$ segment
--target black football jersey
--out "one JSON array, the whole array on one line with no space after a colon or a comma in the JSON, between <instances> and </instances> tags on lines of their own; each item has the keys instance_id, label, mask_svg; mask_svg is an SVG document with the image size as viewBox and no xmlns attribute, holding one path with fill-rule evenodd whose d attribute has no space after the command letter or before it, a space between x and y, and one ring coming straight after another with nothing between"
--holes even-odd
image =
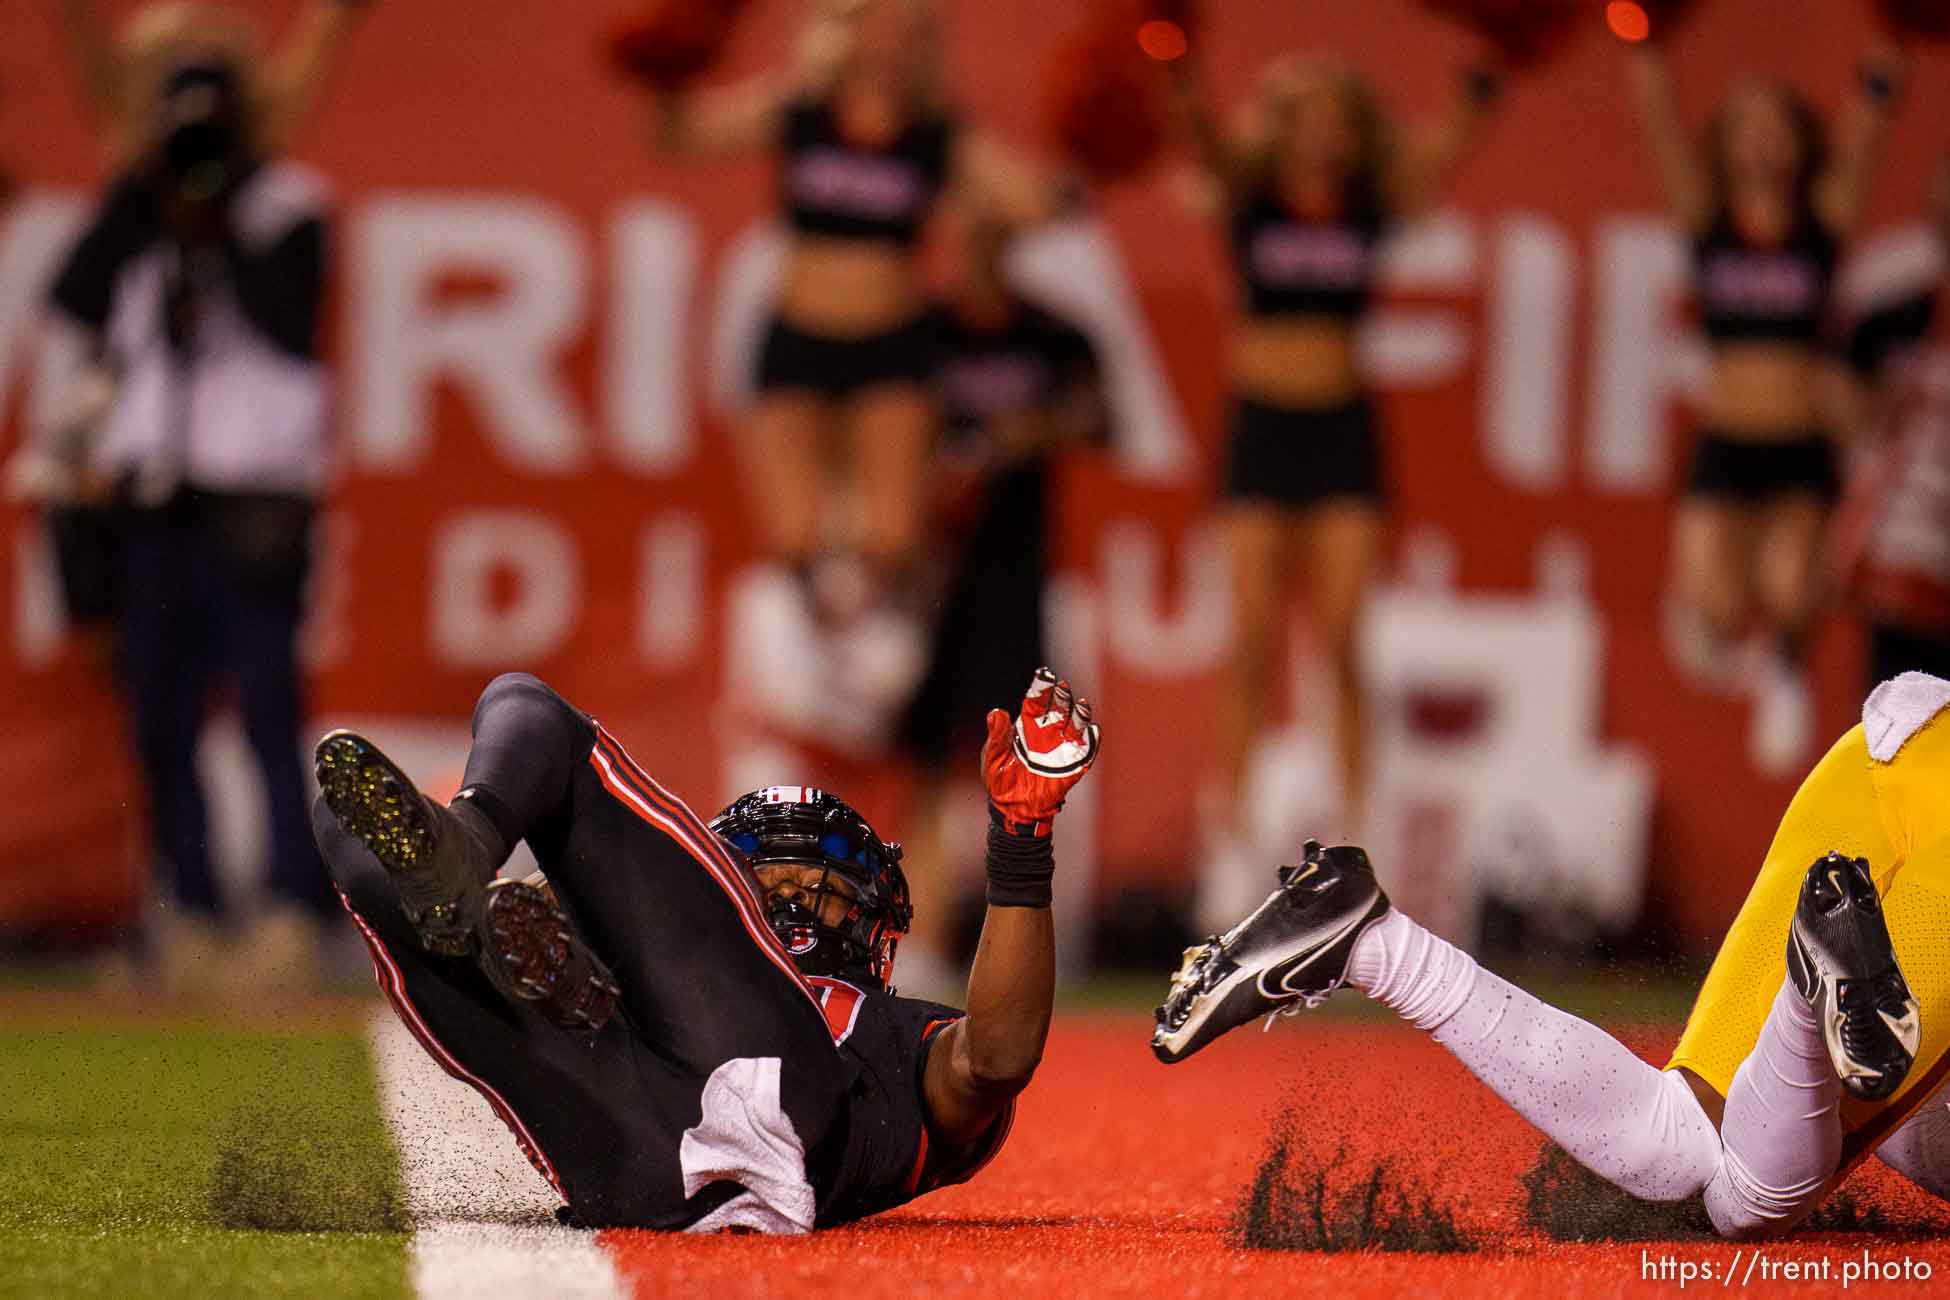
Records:
<instances>
[{"instance_id":1,"label":"black football jersey","mask_svg":"<svg viewBox=\"0 0 1950 1300\"><path fill-rule=\"evenodd\" d=\"M966 1148L949 1148L932 1141L925 1122L922 1082L926 1061L941 1032L965 1013L934 1002L899 997L869 984L826 977L807 977L823 1007L838 1050L851 1073L847 1136L839 1159L817 1188L819 1227L843 1223L898 1206L928 1191L966 1181L989 1161L1005 1141L1013 1118L1013 1103L984 1137Z\"/></svg>"},{"instance_id":2,"label":"black football jersey","mask_svg":"<svg viewBox=\"0 0 1950 1300\"><path fill-rule=\"evenodd\" d=\"M1061 396L1067 386L1095 376L1097 365L1094 348L1086 336L1066 322L1028 302L1019 302L1009 321L995 330L970 326L947 304L936 307L929 321L938 350L935 377L945 439L951 445L977 436L990 421L1045 405Z\"/></svg>"}]
</instances>

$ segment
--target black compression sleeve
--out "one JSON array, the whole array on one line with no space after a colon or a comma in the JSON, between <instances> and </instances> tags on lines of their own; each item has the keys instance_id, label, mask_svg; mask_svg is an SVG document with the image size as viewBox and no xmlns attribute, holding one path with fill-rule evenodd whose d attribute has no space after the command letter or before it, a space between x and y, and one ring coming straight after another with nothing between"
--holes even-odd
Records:
<instances>
[{"instance_id":1,"label":"black compression sleeve","mask_svg":"<svg viewBox=\"0 0 1950 1300\"><path fill-rule=\"evenodd\" d=\"M511 846L565 805L576 770L587 760L596 736L592 722L533 675L516 673L498 676L481 695L473 716L473 740L461 786Z\"/></svg>"}]
</instances>

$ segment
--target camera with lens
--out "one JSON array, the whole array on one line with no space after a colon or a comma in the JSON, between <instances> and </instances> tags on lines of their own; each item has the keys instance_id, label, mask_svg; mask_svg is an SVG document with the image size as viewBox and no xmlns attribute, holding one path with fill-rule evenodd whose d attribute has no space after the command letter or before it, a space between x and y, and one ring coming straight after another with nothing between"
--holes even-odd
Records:
<instances>
[{"instance_id":1,"label":"camera with lens","mask_svg":"<svg viewBox=\"0 0 1950 1300\"><path fill-rule=\"evenodd\" d=\"M165 78L160 91L157 119L160 169L165 186L182 199L207 202L229 191L241 177L248 158L243 92L235 69L220 62L196 62L177 66Z\"/></svg>"}]
</instances>

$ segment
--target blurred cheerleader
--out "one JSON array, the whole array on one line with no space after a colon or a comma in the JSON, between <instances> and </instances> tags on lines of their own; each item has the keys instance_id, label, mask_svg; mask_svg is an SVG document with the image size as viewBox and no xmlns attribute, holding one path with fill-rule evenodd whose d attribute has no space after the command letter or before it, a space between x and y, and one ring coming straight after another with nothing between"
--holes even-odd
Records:
<instances>
[{"instance_id":1,"label":"blurred cheerleader","mask_svg":"<svg viewBox=\"0 0 1950 1300\"><path fill-rule=\"evenodd\" d=\"M1768 639L1756 677L1750 751L1763 772L1795 771L1815 732L1802 661L1812 612L1811 589L1821 534L1840 484L1827 409L1835 390L1825 346L1831 285L1842 247L1869 193L1879 143L1898 88L1898 65L1893 52L1864 60L1854 95L1838 117L1832 152L1821 120L1798 90L1777 81L1752 81L1730 88L1709 122L1703 145L1696 148L1680 118L1670 66L1661 47L1645 43L1631 54L1632 87L1660 186L1692 243L1694 287L1712 361L1701 430L1674 529L1669 635L1680 664L1705 682L1725 684L1732 678L1733 647L1757 615Z\"/></svg>"},{"instance_id":2,"label":"blurred cheerleader","mask_svg":"<svg viewBox=\"0 0 1950 1300\"><path fill-rule=\"evenodd\" d=\"M796 69L727 88L659 94L655 126L661 148L681 155L717 157L767 149L779 153L781 202L790 239L774 312L757 361L754 399L740 444L762 546L802 592L827 627L858 619L863 608L885 612L917 603L914 567L925 529L926 473L938 419L930 388L933 358L920 283L919 245L925 228L943 193L959 189L1017 223L1038 221L1054 210L1054 188L955 113L942 82L940 20L933 0L815 0ZM817 563L830 553L864 560L866 583L824 582L837 567ZM913 668L922 650L911 617L901 619L912 630ZM876 727L892 720L884 699L874 713Z\"/></svg>"},{"instance_id":3,"label":"blurred cheerleader","mask_svg":"<svg viewBox=\"0 0 1950 1300\"><path fill-rule=\"evenodd\" d=\"M1296 578L1304 578L1316 644L1332 674L1335 700L1334 742L1344 816L1350 832L1362 820L1366 790L1365 707L1356 640L1365 598L1382 554L1388 485L1383 435L1359 369L1356 337L1371 300L1380 244L1396 221L1422 211L1479 131L1499 88L1495 75L1473 68L1447 115L1399 138L1366 79L1350 65L1294 56L1270 67L1249 110L1230 131L1217 125L1206 105L1188 58L1173 63L1182 111L1231 237L1244 311L1234 334L1230 447L1221 491L1237 621L1218 769L1202 798L1201 817L1209 837L1205 907L1229 916L1238 901L1225 895L1233 861L1256 861L1241 792L1255 740L1274 704L1279 649Z\"/></svg>"},{"instance_id":4,"label":"blurred cheerleader","mask_svg":"<svg viewBox=\"0 0 1950 1300\"><path fill-rule=\"evenodd\" d=\"M88 0L58 0L57 12L78 64L87 103L107 138L112 162L119 166L145 150L155 128L153 107L162 81L171 69L188 63L222 61L246 69L256 147L265 154L284 153L314 108L364 0L311 0L278 50L265 56L254 28L241 14L224 7L178 0L138 8L119 33L112 36L99 24Z\"/></svg>"}]
</instances>

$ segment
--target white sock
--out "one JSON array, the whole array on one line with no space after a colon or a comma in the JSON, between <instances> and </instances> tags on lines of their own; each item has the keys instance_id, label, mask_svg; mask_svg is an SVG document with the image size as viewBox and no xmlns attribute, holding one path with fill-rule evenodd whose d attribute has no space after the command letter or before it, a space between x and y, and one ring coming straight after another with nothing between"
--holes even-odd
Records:
<instances>
[{"instance_id":1,"label":"white sock","mask_svg":"<svg viewBox=\"0 0 1950 1300\"><path fill-rule=\"evenodd\" d=\"M1551 1007L1478 965L1472 958L1393 909L1359 939L1350 962L1348 981L1428 1032L1493 1092L1587 1167L1636 1197L1675 1201L1697 1193L1715 1175L1720 1163L1720 1140L1683 1078L1648 1064L1602 1030Z\"/></svg>"},{"instance_id":2,"label":"white sock","mask_svg":"<svg viewBox=\"0 0 1950 1300\"><path fill-rule=\"evenodd\" d=\"M1744 1237L1790 1228L1811 1212L1838 1166L1842 1139L1839 1109L1842 1088L1825 1048L1813 1011L1785 979L1754 1048L1736 1072L1729 1090L1721 1131L1725 1152L1722 1168L1706 1188L1705 1205L1716 1228L1725 1236Z\"/></svg>"}]
</instances>

